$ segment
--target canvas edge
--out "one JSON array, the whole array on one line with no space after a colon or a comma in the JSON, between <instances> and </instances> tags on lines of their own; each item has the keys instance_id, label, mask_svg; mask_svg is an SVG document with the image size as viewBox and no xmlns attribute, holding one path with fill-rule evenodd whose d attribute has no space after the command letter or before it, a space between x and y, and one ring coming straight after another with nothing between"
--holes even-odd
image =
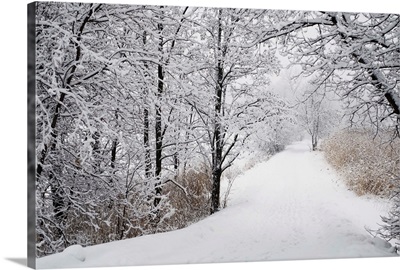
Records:
<instances>
[{"instance_id":1,"label":"canvas edge","mask_svg":"<svg viewBox=\"0 0 400 270\"><path fill-rule=\"evenodd\" d=\"M27 266L34 269L36 268L35 233L36 214L35 207L36 203L35 186L36 181L35 176L35 128L36 117L35 108L36 93L35 84L36 79L35 74L36 48L35 43L35 26L36 2L32 2L27 5L27 134L27 202Z\"/></svg>"}]
</instances>

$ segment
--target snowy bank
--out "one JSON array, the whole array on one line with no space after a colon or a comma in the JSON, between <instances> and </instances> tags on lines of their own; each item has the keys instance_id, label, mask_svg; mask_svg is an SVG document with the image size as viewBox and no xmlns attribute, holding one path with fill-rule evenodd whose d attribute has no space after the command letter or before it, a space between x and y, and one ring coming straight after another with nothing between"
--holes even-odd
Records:
<instances>
[{"instance_id":1,"label":"snowy bank","mask_svg":"<svg viewBox=\"0 0 400 270\"><path fill-rule=\"evenodd\" d=\"M374 239L364 228L376 229L380 220L380 216L386 213L390 206L388 202L380 199L359 197L347 190L319 152L310 152L308 142L300 142L289 146L284 151L257 165L236 179L233 186L229 207L203 220L184 229L83 248L78 246L70 247L61 253L41 258L37 262L37 268L60 268L165 264L260 261L273 260L308 259L363 257L396 256L390 244L380 239Z\"/></svg>"}]
</instances>

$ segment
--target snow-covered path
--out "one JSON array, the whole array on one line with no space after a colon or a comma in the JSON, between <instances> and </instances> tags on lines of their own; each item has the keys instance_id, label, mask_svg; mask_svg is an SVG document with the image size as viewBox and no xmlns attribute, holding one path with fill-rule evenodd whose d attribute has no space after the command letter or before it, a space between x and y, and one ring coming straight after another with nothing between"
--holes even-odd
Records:
<instances>
[{"instance_id":1,"label":"snow-covered path","mask_svg":"<svg viewBox=\"0 0 400 270\"><path fill-rule=\"evenodd\" d=\"M167 233L152 235L85 248L71 247L62 253L39 259L37 266L41 268L76 267L132 265L248 261L292 259L359 257L380 256L392 256L387 245L378 239L374 239L366 232L365 227L376 228L382 214L386 213L388 206L386 202L375 199L360 198L349 191L338 181L338 177L326 163L321 153L309 151L307 142L300 142L289 146L282 152L276 155L266 162L260 163L237 179L234 184L229 207L187 228Z\"/></svg>"}]
</instances>

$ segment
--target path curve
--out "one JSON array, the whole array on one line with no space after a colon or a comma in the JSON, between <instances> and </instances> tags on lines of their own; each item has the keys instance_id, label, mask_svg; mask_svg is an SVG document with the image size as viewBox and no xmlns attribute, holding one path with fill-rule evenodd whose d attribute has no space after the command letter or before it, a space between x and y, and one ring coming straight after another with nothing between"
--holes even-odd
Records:
<instances>
[{"instance_id":1,"label":"path curve","mask_svg":"<svg viewBox=\"0 0 400 270\"><path fill-rule=\"evenodd\" d=\"M269 160L259 164L239 177L235 182L232 191L229 207L203 220L184 229L160 234L146 236L84 248L73 248L62 253L46 257L38 260L38 268L114 266L160 264L261 261L270 260L303 259L391 256L390 247L383 240L371 238L364 227L376 228L382 214L387 212L389 205L383 200L361 198L346 189L335 173L325 161L321 152L311 152L307 142L298 142L289 146L282 152L274 156Z\"/></svg>"}]
</instances>

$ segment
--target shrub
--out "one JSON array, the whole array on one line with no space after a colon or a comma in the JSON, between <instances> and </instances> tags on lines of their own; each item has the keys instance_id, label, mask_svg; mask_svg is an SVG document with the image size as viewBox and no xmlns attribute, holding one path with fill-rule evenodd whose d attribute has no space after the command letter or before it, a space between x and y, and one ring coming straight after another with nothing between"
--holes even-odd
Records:
<instances>
[{"instance_id":1,"label":"shrub","mask_svg":"<svg viewBox=\"0 0 400 270\"><path fill-rule=\"evenodd\" d=\"M172 229L180 229L196 222L208 216L210 209L211 179L210 170L206 165L203 165L198 168L190 168L179 174L175 178L175 184L172 183L165 186L165 191L168 195L171 206L174 210L174 213L168 222Z\"/></svg>"},{"instance_id":2,"label":"shrub","mask_svg":"<svg viewBox=\"0 0 400 270\"><path fill-rule=\"evenodd\" d=\"M344 176L347 186L357 194L360 195L370 194L384 196L389 196L394 187L394 180L399 173L400 167L400 145L399 140L388 143L388 138L384 134L379 137L374 137L374 134L365 130L349 130L339 132L325 140L322 145L322 149L325 153L327 161Z\"/></svg>"},{"instance_id":3,"label":"shrub","mask_svg":"<svg viewBox=\"0 0 400 270\"><path fill-rule=\"evenodd\" d=\"M393 204L392 208L386 216L381 217L383 224L379 225L382 226L376 231L377 235L388 241L396 239L395 246L397 251L400 255L400 188L394 192L394 194L392 198Z\"/></svg>"}]
</instances>

